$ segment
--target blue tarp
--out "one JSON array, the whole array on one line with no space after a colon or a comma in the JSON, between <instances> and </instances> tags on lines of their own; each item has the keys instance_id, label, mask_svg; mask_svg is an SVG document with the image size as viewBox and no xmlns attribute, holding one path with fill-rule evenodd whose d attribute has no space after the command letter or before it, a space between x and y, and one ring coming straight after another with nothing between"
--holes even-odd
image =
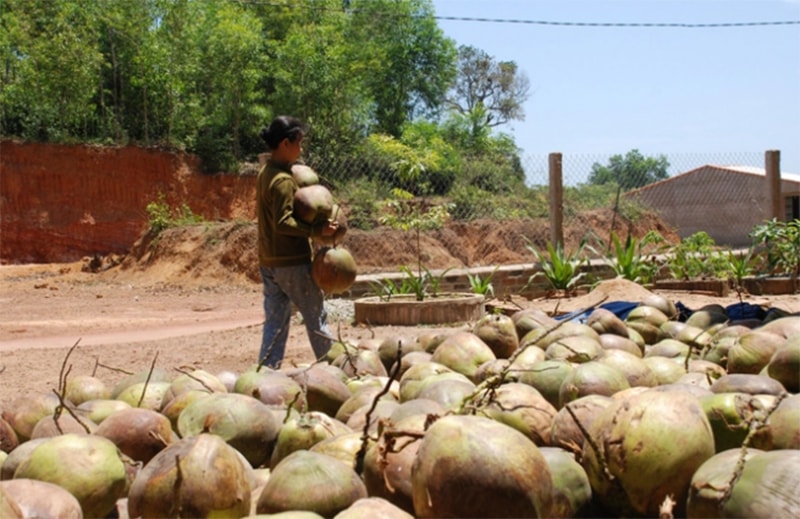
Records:
<instances>
[{"instance_id":1,"label":"blue tarp","mask_svg":"<svg viewBox=\"0 0 800 519\"><path fill-rule=\"evenodd\" d=\"M581 323L585 323L593 311L597 308L603 308L610 311L624 321L631 311L639 305L639 303L626 301L612 301L582 310L578 310L573 312L554 317L560 321L572 321ZM761 306L745 302L738 302L723 308L731 321L737 321L751 319L764 320L770 314L775 312L786 314L786 312L776 308L772 308L768 310ZM690 309L680 302L676 302L675 305L679 313L678 320L684 322L697 310Z\"/></svg>"}]
</instances>

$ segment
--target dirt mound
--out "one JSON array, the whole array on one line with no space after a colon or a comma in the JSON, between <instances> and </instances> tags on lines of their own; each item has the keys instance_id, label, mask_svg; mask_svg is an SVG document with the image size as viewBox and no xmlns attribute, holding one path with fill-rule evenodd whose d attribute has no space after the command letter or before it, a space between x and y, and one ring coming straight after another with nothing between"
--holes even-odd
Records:
<instances>
[{"instance_id":1,"label":"dirt mound","mask_svg":"<svg viewBox=\"0 0 800 519\"><path fill-rule=\"evenodd\" d=\"M355 257L360 274L397 271L402 266L416 268L419 260L427 269L468 268L483 266L533 263L535 258L528 245L543 249L549 240L549 226L547 220L518 219L505 221L481 220L469 222L453 222L439 230L420 233L418 242L416 232L382 228L369 231L349 230L342 244ZM138 240L118 267L108 271L117 276L145 276L151 281L208 283L247 283L259 281L257 250L257 230L255 222L210 222L168 229L156 236L147 233ZM638 219L634 224L614 215L611 210L594 210L575 216L564 228L566 251L575 250L581 240L590 234L607 241L613 224L616 233L624 237L629 232L638 239L655 229L671 243L678 241L678 236L653 215Z\"/></svg>"}]
</instances>

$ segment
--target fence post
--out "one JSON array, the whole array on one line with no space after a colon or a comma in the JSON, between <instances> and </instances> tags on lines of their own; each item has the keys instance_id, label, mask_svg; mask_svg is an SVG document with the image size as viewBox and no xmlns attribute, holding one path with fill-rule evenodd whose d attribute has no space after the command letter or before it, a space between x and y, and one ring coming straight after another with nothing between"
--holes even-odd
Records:
<instances>
[{"instance_id":1,"label":"fence post","mask_svg":"<svg viewBox=\"0 0 800 519\"><path fill-rule=\"evenodd\" d=\"M765 153L765 173L767 184L767 195L769 202L771 217L779 221L785 220L785 209L781 194L780 150L767 150Z\"/></svg>"},{"instance_id":2,"label":"fence post","mask_svg":"<svg viewBox=\"0 0 800 519\"><path fill-rule=\"evenodd\" d=\"M554 246L559 243L563 245L563 188L562 157L562 153L549 153L549 192L550 198L549 213L550 219L550 241Z\"/></svg>"}]
</instances>

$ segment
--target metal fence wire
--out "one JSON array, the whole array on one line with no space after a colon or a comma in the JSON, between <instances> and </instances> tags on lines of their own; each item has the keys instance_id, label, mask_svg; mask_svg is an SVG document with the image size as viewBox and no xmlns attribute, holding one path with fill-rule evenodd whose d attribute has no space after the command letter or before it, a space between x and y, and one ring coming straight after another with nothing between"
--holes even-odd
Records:
<instances>
[{"instance_id":1,"label":"metal fence wire","mask_svg":"<svg viewBox=\"0 0 800 519\"><path fill-rule=\"evenodd\" d=\"M559 240L570 247L599 225L622 235L626 225L649 226L681 238L705 231L719 246L746 247L751 243L750 232L774 214L769 192L768 157L776 152L698 153L640 153L635 150L624 155L536 154L522 156L515 166L480 163L452 173L420 169L411 180L403 179L397 164L369 163L350 164L330 161L323 165L311 164L328 181L347 208L350 227L366 233L386 232L387 227L406 231L407 240L414 240L412 230L419 230L426 239L436 239L453 252L463 246L462 239L467 226L483 228L486 233L500 234L507 225L509 236L486 235L486 244L479 257L462 259L461 264L452 266L498 265L519 260L515 258L492 257L491 242L502 237L507 247L524 250L527 243L542 248ZM778 171L787 219L796 218L800 176ZM559 160L556 172L553 166L554 156ZM376 238L374 247L385 247ZM568 228L569 234L557 234ZM607 231L601 238L610 239Z\"/></svg>"}]
</instances>

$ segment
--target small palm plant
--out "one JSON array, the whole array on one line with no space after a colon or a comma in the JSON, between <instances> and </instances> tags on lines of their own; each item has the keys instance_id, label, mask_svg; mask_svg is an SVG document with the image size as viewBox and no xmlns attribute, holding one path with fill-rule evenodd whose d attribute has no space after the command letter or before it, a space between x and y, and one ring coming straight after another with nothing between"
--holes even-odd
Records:
<instances>
[{"instance_id":1,"label":"small palm plant","mask_svg":"<svg viewBox=\"0 0 800 519\"><path fill-rule=\"evenodd\" d=\"M529 277L528 282L525 288L529 287L537 278L544 276L554 290L562 292L566 295L573 293L577 290L579 281L585 276L586 272L581 271L582 265L586 265L588 261L583 255L583 251L586 246L586 240L583 239L576 250L571 253L566 253L560 241L554 245L548 241L546 252L541 251L530 243L525 247L535 255L543 271L536 273Z\"/></svg>"},{"instance_id":2,"label":"small palm plant","mask_svg":"<svg viewBox=\"0 0 800 519\"><path fill-rule=\"evenodd\" d=\"M651 230L639 239L634 238L630 232L623 243L616 233L611 232L611 248L599 240L603 249L609 250L604 259L617 276L640 284L650 284L655 278L660 268L659 264L647 256L646 249L652 245L663 244L665 240L658 232ZM591 247L587 247L599 255L604 255Z\"/></svg>"}]
</instances>

